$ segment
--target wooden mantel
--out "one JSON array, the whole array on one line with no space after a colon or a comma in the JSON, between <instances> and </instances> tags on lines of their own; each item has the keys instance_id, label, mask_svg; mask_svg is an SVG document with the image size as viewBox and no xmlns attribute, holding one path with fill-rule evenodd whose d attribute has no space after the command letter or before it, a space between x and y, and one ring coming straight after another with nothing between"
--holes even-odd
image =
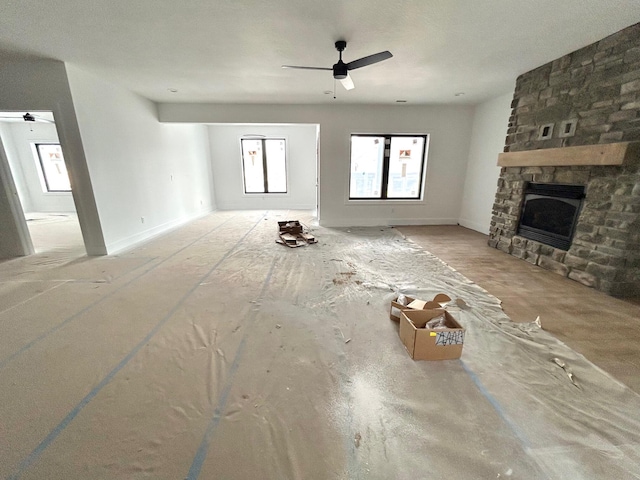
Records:
<instances>
[{"instance_id":1,"label":"wooden mantel","mask_svg":"<svg viewBox=\"0 0 640 480\"><path fill-rule=\"evenodd\" d=\"M503 167L553 166L583 166L592 165L596 166L609 165L622 165L630 157L638 154L640 142L621 142L617 143L555 148L500 153L498 159L498 166Z\"/></svg>"}]
</instances>

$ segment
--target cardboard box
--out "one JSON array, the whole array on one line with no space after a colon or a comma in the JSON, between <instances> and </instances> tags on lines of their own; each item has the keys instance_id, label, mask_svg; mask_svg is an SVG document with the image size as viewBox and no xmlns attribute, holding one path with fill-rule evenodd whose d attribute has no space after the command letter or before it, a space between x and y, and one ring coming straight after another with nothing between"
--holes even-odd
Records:
<instances>
[{"instance_id":1,"label":"cardboard box","mask_svg":"<svg viewBox=\"0 0 640 480\"><path fill-rule=\"evenodd\" d=\"M413 360L443 360L460 358L464 341L464 330L451 314L441 307L421 310L402 310L399 328L399 337ZM444 313L446 328L434 330L424 328L428 321Z\"/></svg>"},{"instance_id":2,"label":"cardboard box","mask_svg":"<svg viewBox=\"0 0 640 480\"><path fill-rule=\"evenodd\" d=\"M445 294L441 293L435 296L433 300L429 301L425 301L405 295L407 302L406 306L397 302L397 297L392 300L390 310L390 319L399 323L400 319L401 311L405 309L413 309L417 310L426 309L441 308L452 299Z\"/></svg>"},{"instance_id":3,"label":"cardboard box","mask_svg":"<svg viewBox=\"0 0 640 480\"><path fill-rule=\"evenodd\" d=\"M284 234L290 234L295 235L299 234L303 232L303 228L298 220L290 220L286 221L278 221L279 233Z\"/></svg>"},{"instance_id":4,"label":"cardboard box","mask_svg":"<svg viewBox=\"0 0 640 480\"><path fill-rule=\"evenodd\" d=\"M278 239L277 237L276 242L290 247L298 247L310 244L317 243L315 237L306 230L298 220L289 220L287 221L278 221Z\"/></svg>"}]
</instances>

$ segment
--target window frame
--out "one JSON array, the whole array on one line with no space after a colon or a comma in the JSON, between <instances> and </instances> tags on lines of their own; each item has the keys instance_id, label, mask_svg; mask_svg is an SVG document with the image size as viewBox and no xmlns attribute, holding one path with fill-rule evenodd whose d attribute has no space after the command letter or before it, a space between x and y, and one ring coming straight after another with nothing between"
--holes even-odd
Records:
<instances>
[{"instance_id":1,"label":"window frame","mask_svg":"<svg viewBox=\"0 0 640 480\"><path fill-rule=\"evenodd\" d=\"M67 190L51 189L49 185L49 180L47 177L47 173L43 161L39 146L58 146L62 152L61 144L54 142L34 142L33 145L35 152L35 156L37 159L39 172L42 182L44 193L49 193L58 194L62 193L66 194L72 192L72 188L70 178L69 180L70 188ZM63 154L63 163L68 177L69 173L64 158L64 151Z\"/></svg>"},{"instance_id":2,"label":"window frame","mask_svg":"<svg viewBox=\"0 0 640 480\"><path fill-rule=\"evenodd\" d=\"M349 178L347 186L347 201L350 202L418 202L423 201L428 148L430 135L425 133L415 134L392 134L370 133L352 133L349 138L350 142L349 151ZM391 141L393 137L398 137L423 138L423 147L419 179L418 193L416 197L388 197L391 148ZM380 137L384 138L384 145L382 165L381 191L379 197L351 197L352 165L351 167L353 142L351 140L355 137Z\"/></svg>"},{"instance_id":3,"label":"window frame","mask_svg":"<svg viewBox=\"0 0 640 480\"><path fill-rule=\"evenodd\" d=\"M289 195L288 168L288 145L286 137L282 136L269 137L259 136L244 136L240 138L240 148L242 169L243 195ZM243 143L245 140L250 141L261 141L262 160L263 170L263 178L264 192L247 192L247 187L245 167L245 163ZM284 142L284 148L285 188L285 192L268 192L268 167L266 141L270 140L280 140Z\"/></svg>"}]
</instances>

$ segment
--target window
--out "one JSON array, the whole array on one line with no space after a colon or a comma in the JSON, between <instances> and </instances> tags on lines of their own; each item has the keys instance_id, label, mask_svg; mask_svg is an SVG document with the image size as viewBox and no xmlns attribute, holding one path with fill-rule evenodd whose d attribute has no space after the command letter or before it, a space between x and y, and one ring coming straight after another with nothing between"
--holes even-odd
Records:
<instances>
[{"instance_id":1,"label":"window","mask_svg":"<svg viewBox=\"0 0 640 480\"><path fill-rule=\"evenodd\" d=\"M351 135L350 182L349 199L421 199L423 173L426 161L425 156L427 135L412 136L408 135Z\"/></svg>"},{"instance_id":2,"label":"window","mask_svg":"<svg viewBox=\"0 0 640 480\"><path fill-rule=\"evenodd\" d=\"M36 149L44 183L43 186L46 192L71 192L71 187L60 144L35 144Z\"/></svg>"},{"instance_id":3,"label":"window","mask_svg":"<svg viewBox=\"0 0 640 480\"><path fill-rule=\"evenodd\" d=\"M245 194L264 193L287 193L286 164L286 144L283 138L254 138L250 139L241 139L243 166L244 190Z\"/></svg>"}]
</instances>

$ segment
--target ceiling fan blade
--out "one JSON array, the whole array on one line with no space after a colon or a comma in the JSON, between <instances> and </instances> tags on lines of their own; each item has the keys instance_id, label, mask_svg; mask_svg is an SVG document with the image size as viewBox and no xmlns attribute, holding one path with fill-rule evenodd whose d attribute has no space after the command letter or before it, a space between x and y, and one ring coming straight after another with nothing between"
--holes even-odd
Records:
<instances>
[{"instance_id":1,"label":"ceiling fan blade","mask_svg":"<svg viewBox=\"0 0 640 480\"><path fill-rule=\"evenodd\" d=\"M355 86L352 79L348 73L347 72L347 76L343 79L340 80L341 83L346 90L351 90L355 88Z\"/></svg>"},{"instance_id":2,"label":"ceiling fan blade","mask_svg":"<svg viewBox=\"0 0 640 480\"><path fill-rule=\"evenodd\" d=\"M28 114L18 114L12 115L0 115L0 120L9 120L31 122L37 122L54 124L55 121L36 115Z\"/></svg>"},{"instance_id":3,"label":"ceiling fan blade","mask_svg":"<svg viewBox=\"0 0 640 480\"><path fill-rule=\"evenodd\" d=\"M286 65L282 65L282 68L297 69L316 70L327 70L332 71L332 68L326 67L318 67L298 66Z\"/></svg>"},{"instance_id":4,"label":"ceiling fan blade","mask_svg":"<svg viewBox=\"0 0 640 480\"><path fill-rule=\"evenodd\" d=\"M393 55L388 51L384 51L365 57L355 60L346 64L348 70L351 70L377 63L392 57Z\"/></svg>"}]
</instances>

